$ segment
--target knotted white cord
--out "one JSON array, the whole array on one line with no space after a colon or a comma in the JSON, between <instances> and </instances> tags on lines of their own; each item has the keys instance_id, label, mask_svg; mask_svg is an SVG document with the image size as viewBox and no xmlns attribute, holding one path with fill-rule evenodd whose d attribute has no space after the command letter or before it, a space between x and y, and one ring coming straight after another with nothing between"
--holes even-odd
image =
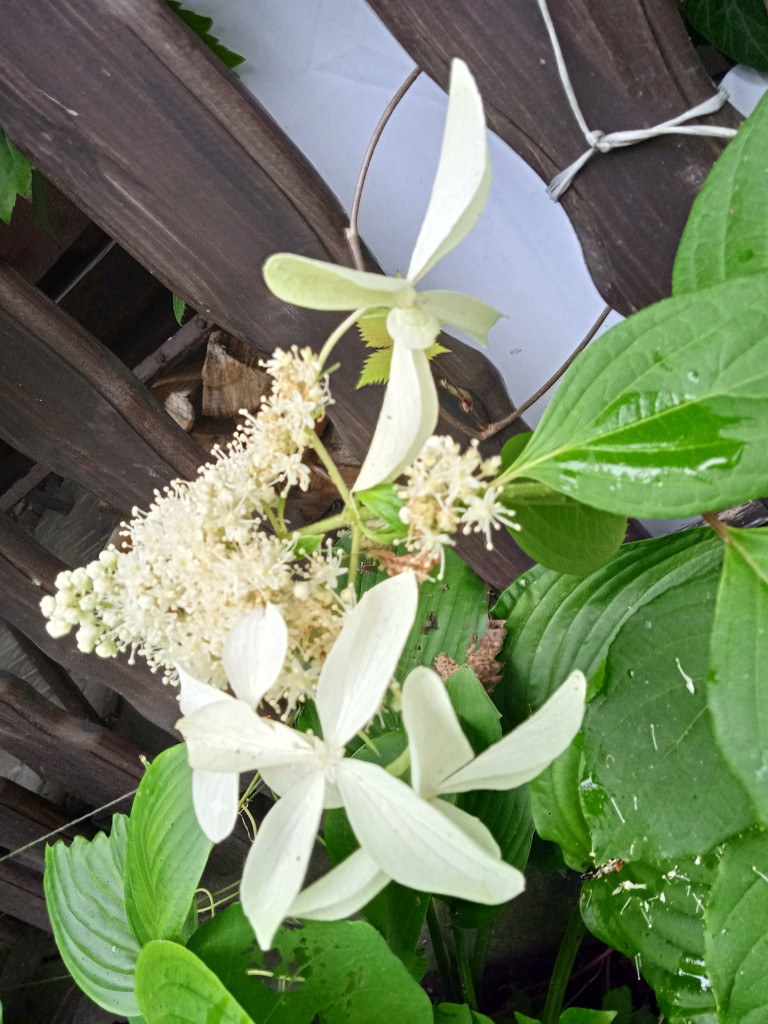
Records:
<instances>
[{"instance_id":1,"label":"knotted white cord","mask_svg":"<svg viewBox=\"0 0 768 1024\"><path fill-rule=\"evenodd\" d=\"M607 133L589 128L577 100L549 11L546 0L537 0L551 43L560 77L566 96L589 147L580 157L554 177L547 188L547 194L556 202L570 186L578 172L596 153L607 153L614 149L626 147L660 135L676 134L731 138L736 134L735 129L714 126L684 125L686 121L719 111L728 99L728 94L723 90L691 109L676 117L651 127Z\"/></svg>"}]
</instances>

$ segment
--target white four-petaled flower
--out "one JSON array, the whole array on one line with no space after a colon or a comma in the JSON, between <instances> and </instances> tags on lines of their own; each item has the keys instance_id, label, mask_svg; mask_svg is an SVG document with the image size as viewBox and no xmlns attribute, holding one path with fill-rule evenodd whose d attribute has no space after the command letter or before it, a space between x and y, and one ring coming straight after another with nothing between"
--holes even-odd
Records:
<instances>
[{"instance_id":1,"label":"white four-petaled flower","mask_svg":"<svg viewBox=\"0 0 768 1024\"><path fill-rule=\"evenodd\" d=\"M360 491L395 478L414 459L438 422L438 399L426 352L435 340L443 324L451 324L482 343L487 343L487 332L502 314L484 303L460 292L431 290L419 292L414 286L440 259L463 239L477 220L487 200L491 174L482 101L472 76L462 60L453 60L449 104L439 163L431 196L405 278L386 277L286 253L273 254L265 263L264 276L269 289L278 297L293 304L320 310L351 310L383 307L389 309L386 326L394 342L389 381L372 443L353 489Z\"/></svg>"},{"instance_id":2,"label":"white four-petaled flower","mask_svg":"<svg viewBox=\"0 0 768 1024\"><path fill-rule=\"evenodd\" d=\"M301 888L324 808L344 807L361 848L384 875L412 888L493 904L507 901L521 890L519 873L500 859L498 848L483 825L469 816L427 800L380 766L345 757L345 747L379 710L415 617L418 589L413 573L403 573L372 588L350 614L321 671L314 697L323 739L260 717L254 710L279 673L286 646L286 630L277 626L279 613L274 609L250 613L237 622L226 642L223 659L235 696L200 694L205 685L181 673L183 709L194 708L177 725L187 743L197 815L208 836L222 838L234 820L238 773L256 768L281 797L263 821L244 867L240 899L261 946L266 949ZM215 774L224 777L218 789Z\"/></svg>"}]
</instances>

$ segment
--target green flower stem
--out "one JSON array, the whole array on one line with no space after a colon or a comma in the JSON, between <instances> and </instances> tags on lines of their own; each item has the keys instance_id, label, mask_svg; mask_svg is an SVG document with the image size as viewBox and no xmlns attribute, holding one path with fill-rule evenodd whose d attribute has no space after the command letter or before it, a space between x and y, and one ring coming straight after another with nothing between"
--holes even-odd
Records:
<instances>
[{"instance_id":1,"label":"green flower stem","mask_svg":"<svg viewBox=\"0 0 768 1024\"><path fill-rule=\"evenodd\" d=\"M325 446L316 433L312 432L310 439L310 446L315 452L325 468L330 478L355 521L359 518L353 498L336 465Z\"/></svg>"},{"instance_id":2,"label":"green flower stem","mask_svg":"<svg viewBox=\"0 0 768 1024\"><path fill-rule=\"evenodd\" d=\"M323 519L294 531L299 537L323 535L328 532L351 526L349 514L345 511L336 515Z\"/></svg>"},{"instance_id":3,"label":"green flower stem","mask_svg":"<svg viewBox=\"0 0 768 1024\"><path fill-rule=\"evenodd\" d=\"M265 504L263 511L278 538L283 539L287 536L287 532L284 523L281 524L279 517Z\"/></svg>"},{"instance_id":4,"label":"green flower stem","mask_svg":"<svg viewBox=\"0 0 768 1024\"><path fill-rule=\"evenodd\" d=\"M428 930L442 984L444 997L448 1001L456 1001L458 997L447 949L444 941L433 898L430 898L427 909L426 918Z\"/></svg>"},{"instance_id":5,"label":"green flower stem","mask_svg":"<svg viewBox=\"0 0 768 1024\"><path fill-rule=\"evenodd\" d=\"M477 1000L474 983L472 967L466 941L466 929L454 925L453 931L459 978L463 999L472 1010L477 1009Z\"/></svg>"},{"instance_id":6,"label":"green flower stem","mask_svg":"<svg viewBox=\"0 0 768 1024\"><path fill-rule=\"evenodd\" d=\"M351 537L351 543L349 561L349 567L347 583L347 587L354 588L356 581L360 556L361 530L358 523L352 528Z\"/></svg>"},{"instance_id":7,"label":"green flower stem","mask_svg":"<svg viewBox=\"0 0 768 1024\"><path fill-rule=\"evenodd\" d=\"M585 927L581 916L579 902L577 901L564 933L553 969L542 1018L542 1024L558 1024L566 990L576 956L585 932Z\"/></svg>"},{"instance_id":8,"label":"green flower stem","mask_svg":"<svg viewBox=\"0 0 768 1024\"><path fill-rule=\"evenodd\" d=\"M385 770L392 775L396 777L402 777L410 766L410 748L406 747L404 751L395 759L389 764L385 766Z\"/></svg>"},{"instance_id":9,"label":"green flower stem","mask_svg":"<svg viewBox=\"0 0 768 1024\"><path fill-rule=\"evenodd\" d=\"M367 307L361 307L352 312L329 336L321 349L319 357L321 365L325 365L338 342L344 335L359 319L366 311Z\"/></svg>"}]
</instances>

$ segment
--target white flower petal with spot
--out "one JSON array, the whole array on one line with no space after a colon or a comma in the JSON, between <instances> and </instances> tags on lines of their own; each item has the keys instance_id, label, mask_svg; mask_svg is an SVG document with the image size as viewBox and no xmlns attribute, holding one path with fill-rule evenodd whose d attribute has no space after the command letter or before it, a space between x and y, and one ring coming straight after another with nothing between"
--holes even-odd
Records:
<instances>
[{"instance_id":1,"label":"white flower petal with spot","mask_svg":"<svg viewBox=\"0 0 768 1024\"><path fill-rule=\"evenodd\" d=\"M231 833L236 823L239 804L239 773L206 772L197 770L192 772L192 786L193 804L199 825L208 839L215 843L221 842Z\"/></svg>"},{"instance_id":2,"label":"white flower petal with spot","mask_svg":"<svg viewBox=\"0 0 768 1024\"><path fill-rule=\"evenodd\" d=\"M286 623L278 608L269 603L263 608L246 613L237 620L227 635L223 646L222 663L231 687L238 698L255 709L268 691L276 682L285 660L288 639Z\"/></svg>"}]
</instances>

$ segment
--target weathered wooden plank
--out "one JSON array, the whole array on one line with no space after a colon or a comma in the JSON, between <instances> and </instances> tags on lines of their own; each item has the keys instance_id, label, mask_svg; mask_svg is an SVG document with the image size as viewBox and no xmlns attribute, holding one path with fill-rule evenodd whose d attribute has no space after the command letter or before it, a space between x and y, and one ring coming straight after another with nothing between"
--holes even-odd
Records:
<instances>
[{"instance_id":1,"label":"weathered wooden plank","mask_svg":"<svg viewBox=\"0 0 768 1024\"><path fill-rule=\"evenodd\" d=\"M124 511L150 502L155 489L164 485L173 477L193 475L203 456L202 450L170 418L129 369L57 307L11 269L0 265L0 377L4 382L4 394L0 409L0 433L20 450L74 480Z\"/></svg>"},{"instance_id":2,"label":"weathered wooden plank","mask_svg":"<svg viewBox=\"0 0 768 1024\"><path fill-rule=\"evenodd\" d=\"M588 148L566 99L542 17L534 0L367 0L420 66L445 86L451 57L464 57L478 80L491 127L548 182ZM693 199L725 142L720 140L670 135L610 154L593 157L561 200L578 234L590 272L605 300L625 315L669 295L674 254ZM686 33L675 0L622 0L550 0L549 6L575 90L589 127L607 132L653 125L681 114L712 95L715 90ZM728 105L703 123L737 127L741 117Z\"/></svg>"},{"instance_id":3,"label":"weathered wooden plank","mask_svg":"<svg viewBox=\"0 0 768 1024\"><path fill-rule=\"evenodd\" d=\"M0 746L18 758L43 777L58 784L68 792L94 806L107 802L136 787L143 774L139 753L127 740L101 726L80 720L56 707L39 694L31 685L8 673L0 671Z\"/></svg>"},{"instance_id":4,"label":"weathered wooden plank","mask_svg":"<svg viewBox=\"0 0 768 1024\"><path fill-rule=\"evenodd\" d=\"M172 732L179 713L175 690L163 685L159 677L151 673L144 663L129 665L126 658L104 659L79 652L72 635L54 640L47 632L38 604L45 593L53 593L56 575L67 566L53 556L7 517L0 515L0 617L14 625L55 661L77 676L95 681L120 694L143 715L168 732Z\"/></svg>"},{"instance_id":5,"label":"weathered wooden plank","mask_svg":"<svg viewBox=\"0 0 768 1024\"><path fill-rule=\"evenodd\" d=\"M0 905L3 911L25 923L47 932L52 931L45 905L42 874L11 860L0 864Z\"/></svg>"},{"instance_id":6,"label":"weathered wooden plank","mask_svg":"<svg viewBox=\"0 0 768 1024\"><path fill-rule=\"evenodd\" d=\"M60 830L56 837L71 841L78 834L92 835L93 830L87 821L74 828L66 827L69 819L60 808L48 800L10 780L4 779L0 781L0 846L11 853L30 843L36 843L11 859L42 874L45 864L45 842L34 842L54 830ZM127 801L124 809L116 806L115 810L126 810L131 804Z\"/></svg>"},{"instance_id":7,"label":"weathered wooden plank","mask_svg":"<svg viewBox=\"0 0 768 1024\"><path fill-rule=\"evenodd\" d=\"M44 682L58 699L66 710L86 720L101 724L101 719L81 690L66 671L17 628L9 626L10 632L19 647L37 671Z\"/></svg>"}]
</instances>

